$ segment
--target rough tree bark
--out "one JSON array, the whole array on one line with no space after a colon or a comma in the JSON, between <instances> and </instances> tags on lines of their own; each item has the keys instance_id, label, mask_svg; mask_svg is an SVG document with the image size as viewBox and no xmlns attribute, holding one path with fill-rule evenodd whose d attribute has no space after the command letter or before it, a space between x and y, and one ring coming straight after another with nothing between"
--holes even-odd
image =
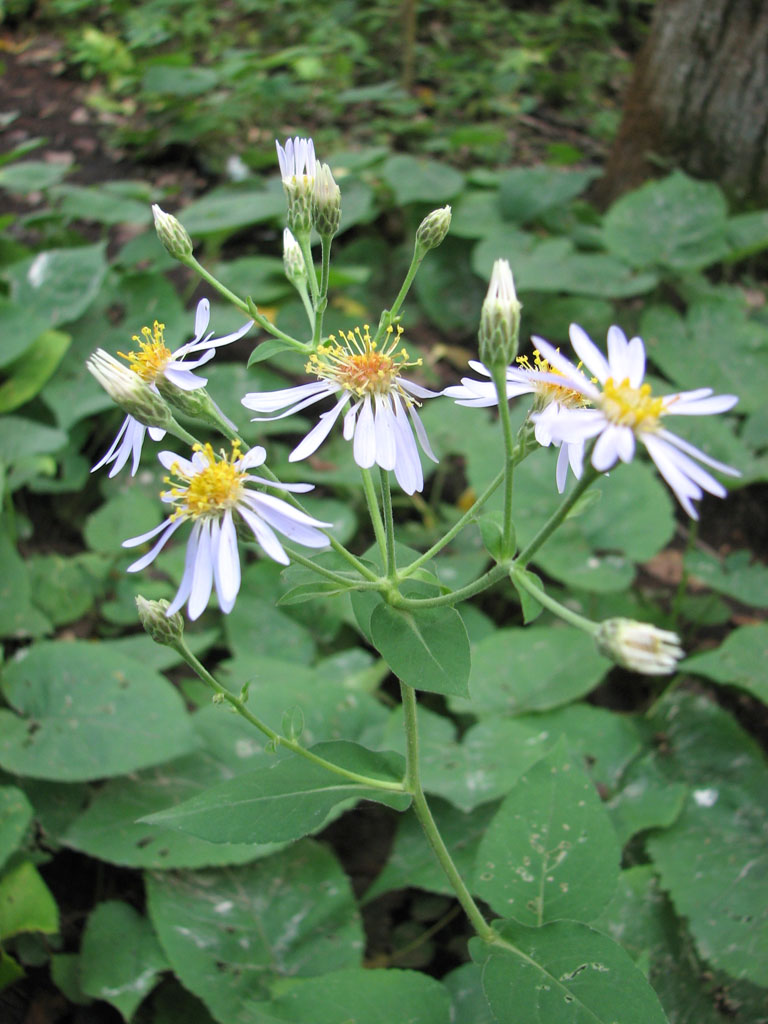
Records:
<instances>
[{"instance_id":1,"label":"rough tree bark","mask_svg":"<svg viewBox=\"0 0 768 1024\"><path fill-rule=\"evenodd\" d=\"M768 202L768 0L659 0L650 33L637 59L634 75L625 101L622 121L603 177L596 187L596 199L605 204L659 172L660 166L679 166L693 175L716 181L740 203Z\"/></svg>"}]
</instances>

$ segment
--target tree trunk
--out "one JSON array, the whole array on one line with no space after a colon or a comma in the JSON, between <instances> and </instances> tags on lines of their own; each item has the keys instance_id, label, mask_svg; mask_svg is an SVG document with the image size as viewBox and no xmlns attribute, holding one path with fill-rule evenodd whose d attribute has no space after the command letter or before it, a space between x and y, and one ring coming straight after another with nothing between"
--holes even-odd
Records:
<instances>
[{"instance_id":1,"label":"tree trunk","mask_svg":"<svg viewBox=\"0 0 768 1024\"><path fill-rule=\"evenodd\" d=\"M669 166L679 166L693 175L717 181L737 202L749 204L768 202L768 2L764 0L659 0L649 36L639 55L626 99L622 120L603 178L595 188L597 200L605 204Z\"/></svg>"}]
</instances>

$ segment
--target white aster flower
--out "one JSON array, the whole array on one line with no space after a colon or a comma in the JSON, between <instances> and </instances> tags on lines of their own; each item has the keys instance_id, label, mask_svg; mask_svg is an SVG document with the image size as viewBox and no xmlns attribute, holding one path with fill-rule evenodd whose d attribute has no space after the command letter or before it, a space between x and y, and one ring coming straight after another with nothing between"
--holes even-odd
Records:
<instances>
[{"instance_id":1,"label":"white aster flower","mask_svg":"<svg viewBox=\"0 0 768 1024\"><path fill-rule=\"evenodd\" d=\"M544 359L538 350L534 350L533 364L527 356L518 357L515 365L506 367L506 398L511 399L527 394L534 394L534 407L538 413L535 422L535 437L539 444L547 446L553 443L560 448L556 470L557 487L561 494L564 489L569 465L577 477L581 475L584 446L583 442L567 443L553 436L553 424L562 408L578 408L587 404L583 394L570 387L561 374ZM447 387L442 394L454 399L458 405L473 407L489 407L498 405L497 390L492 380L479 380L463 377L460 385ZM491 379L491 373L480 361L470 360L469 365L475 372Z\"/></svg>"},{"instance_id":2,"label":"white aster flower","mask_svg":"<svg viewBox=\"0 0 768 1024\"><path fill-rule=\"evenodd\" d=\"M288 226L294 235L302 241L308 241L313 222L312 210L313 204L313 196L317 172L317 165L313 140L297 137L286 141L285 147L276 142L277 153L284 191L288 202Z\"/></svg>"},{"instance_id":3,"label":"white aster flower","mask_svg":"<svg viewBox=\"0 0 768 1024\"><path fill-rule=\"evenodd\" d=\"M313 181L316 171L316 160L313 139L296 137L287 139L284 148L276 139L276 147L281 176L285 184L293 184L298 179L304 178Z\"/></svg>"},{"instance_id":4,"label":"white aster flower","mask_svg":"<svg viewBox=\"0 0 768 1024\"><path fill-rule=\"evenodd\" d=\"M408 495L422 490L424 481L416 438L429 459L437 462L416 409L419 399L437 397L437 394L400 376L401 370L420 364L420 360L412 362L405 348L400 346L402 328L388 328L387 338L380 350L370 337L366 324L362 330L341 331L311 355L305 370L318 376L318 381L279 391L247 394L241 401L248 408L265 414L283 409L277 416L253 418L276 420L296 413L326 397L338 398L333 408L321 414L318 422L289 456L289 461L299 461L313 454L325 439L345 407L351 403L343 418L343 437L353 441L354 461L362 468L370 468L375 464L388 471L394 470L399 485Z\"/></svg>"},{"instance_id":5,"label":"white aster flower","mask_svg":"<svg viewBox=\"0 0 768 1024\"><path fill-rule=\"evenodd\" d=\"M250 321L237 331L217 339L212 332L206 333L210 319L210 302L204 298L197 305L193 339L173 352L165 345L164 334L165 325L155 320L152 329L145 327L141 329L141 337L134 335L132 340L138 344L139 352L117 353L128 362L127 371L134 371L139 381L157 393L160 378L184 391L192 391L205 387L207 378L197 376L193 371L213 358L217 348L235 341L246 334L254 322ZM153 441L158 441L165 435L165 431L156 427L146 427L136 416L129 415L123 422L115 440L103 458L92 467L92 472L111 462L115 463L108 476L114 477L132 456L131 474L135 476L147 428ZM189 355L198 356L190 360Z\"/></svg>"},{"instance_id":6,"label":"white aster flower","mask_svg":"<svg viewBox=\"0 0 768 1024\"><path fill-rule=\"evenodd\" d=\"M287 565L290 561L274 530L294 542L312 548L328 546L328 537L320 531L333 525L315 519L275 496L247 488L248 482L295 492L304 492L314 489L310 484L279 484L248 472L264 463L266 453L263 447L255 446L243 456L236 441L230 454L223 452L218 457L210 444L196 447L190 460L169 451L159 452L159 460L175 479L165 478L171 488L162 494L163 501L174 506L174 512L156 528L124 542L123 547L134 547L160 535L152 550L127 567L129 572L137 572L149 565L180 526L188 520L193 524L187 547L184 573L178 592L165 613L170 617L188 602L189 619L197 619L207 605L214 586L221 610L227 614L232 609L240 586L241 576L234 515L235 510L250 529L261 548L274 561Z\"/></svg>"},{"instance_id":7,"label":"white aster flower","mask_svg":"<svg viewBox=\"0 0 768 1024\"><path fill-rule=\"evenodd\" d=\"M535 342L554 370L566 378L568 386L582 394L593 406L589 408L561 408L556 417L550 417L545 427L553 440L571 444L596 439L591 462L600 473L609 470L617 461L630 462L635 454L636 439L642 443L685 511L694 519L699 518L691 501L702 498L704 490L718 497L725 497L726 489L694 460L732 476L740 476L737 470L712 458L662 426L662 418L668 415L710 415L730 410L739 399L733 395L714 395L711 387L654 397L649 384L643 382L645 371L645 348L639 336L628 341L620 327L612 326L608 333L608 359L601 353L581 327L573 323L570 328L571 342L579 358L594 376L596 383L590 380L546 341L535 337Z\"/></svg>"}]
</instances>

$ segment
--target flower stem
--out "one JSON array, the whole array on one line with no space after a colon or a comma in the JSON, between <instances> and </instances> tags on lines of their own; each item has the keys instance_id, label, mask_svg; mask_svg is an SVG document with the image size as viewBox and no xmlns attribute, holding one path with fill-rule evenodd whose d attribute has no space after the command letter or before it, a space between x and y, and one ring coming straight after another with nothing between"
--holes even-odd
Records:
<instances>
[{"instance_id":1,"label":"flower stem","mask_svg":"<svg viewBox=\"0 0 768 1024\"><path fill-rule=\"evenodd\" d=\"M453 525L446 534L426 551L407 566L399 570L399 577L403 579L409 576L438 553L453 540L470 521L496 490L504 478L504 472L502 469L472 505Z\"/></svg>"},{"instance_id":2,"label":"flower stem","mask_svg":"<svg viewBox=\"0 0 768 1024\"><path fill-rule=\"evenodd\" d=\"M581 496L601 474L588 463L576 485L570 493L540 529L531 541L518 555L514 561L514 565L520 568L524 568L533 555L563 522Z\"/></svg>"},{"instance_id":3,"label":"flower stem","mask_svg":"<svg viewBox=\"0 0 768 1024\"><path fill-rule=\"evenodd\" d=\"M446 846L433 817L422 788L419 766L419 742L416 695L414 689L401 682L401 693L403 708L406 745L406 768L405 787L412 795L414 812L438 861L446 874L458 900L477 934L486 941L493 941L495 933L485 920L460 874Z\"/></svg>"},{"instance_id":4,"label":"flower stem","mask_svg":"<svg viewBox=\"0 0 768 1024\"><path fill-rule=\"evenodd\" d=\"M415 250L407 273L400 290L389 310L383 311L373 340L375 344L380 342L388 327L392 325L402 304L406 297L427 251L420 254Z\"/></svg>"},{"instance_id":5,"label":"flower stem","mask_svg":"<svg viewBox=\"0 0 768 1024\"><path fill-rule=\"evenodd\" d=\"M458 604L485 590L506 576L509 571L509 563L498 563L476 580L467 585L449 593L433 597L421 598L410 598L400 595L393 603L397 608L416 611L423 609Z\"/></svg>"},{"instance_id":6,"label":"flower stem","mask_svg":"<svg viewBox=\"0 0 768 1024\"><path fill-rule=\"evenodd\" d=\"M515 584L528 592L540 604L551 611L562 619L593 636L599 628L599 624L575 612L552 597L534 583L530 576L523 569L513 566L510 570L510 577Z\"/></svg>"},{"instance_id":7,"label":"flower stem","mask_svg":"<svg viewBox=\"0 0 768 1024\"><path fill-rule=\"evenodd\" d=\"M396 561L394 527L390 482L388 472L380 468L380 484L382 499L383 515L386 533L386 564L385 571L388 579L394 579L396 575Z\"/></svg>"},{"instance_id":8,"label":"flower stem","mask_svg":"<svg viewBox=\"0 0 768 1024\"><path fill-rule=\"evenodd\" d=\"M359 784L389 791L401 792L406 790L405 783L378 779L350 771L313 753L294 741L282 736L274 731L255 715L248 710L243 700L231 693L214 678L190 651L182 636L173 646L202 681L215 691L219 698L227 702L246 720L271 740L276 745L283 746L310 761L325 768L334 773Z\"/></svg>"},{"instance_id":9,"label":"flower stem","mask_svg":"<svg viewBox=\"0 0 768 1024\"><path fill-rule=\"evenodd\" d=\"M514 542L512 518L512 502L515 461L515 443L512 431L506 387L506 366L502 364L495 364L490 367L498 399L499 418L502 428L505 457L504 468L504 496L501 552L502 558L511 557L514 553Z\"/></svg>"},{"instance_id":10,"label":"flower stem","mask_svg":"<svg viewBox=\"0 0 768 1024\"><path fill-rule=\"evenodd\" d=\"M361 473L364 491L375 536L379 549L383 568L388 564L388 556L387 539L384 525L370 470L361 467Z\"/></svg>"}]
</instances>

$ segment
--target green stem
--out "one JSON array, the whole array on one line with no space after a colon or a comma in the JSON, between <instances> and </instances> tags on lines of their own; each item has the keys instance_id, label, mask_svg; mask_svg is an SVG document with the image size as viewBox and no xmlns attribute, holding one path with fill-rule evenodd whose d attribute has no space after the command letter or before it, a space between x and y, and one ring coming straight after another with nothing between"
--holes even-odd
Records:
<instances>
[{"instance_id":1,"label":"green stem","mask_svg":"<svg viewBox=\"0 0 768 1024\"><path fill-rule=\"evenodd\" d=\"M361 468L361 473L364 491L374 532L379 549L383 568L388 564L388 558L387 539L383 521L370 470Z\"/></svg>"},{"instance_id":2,"label":"green stem","mask_svg":"<svg viewBox=\"0 0 768 1024\"><path fill-rule=\"evenodd\" d=\"M191 447L201 444L196 438L177 423L174 418L171 425L167 427L168 432L172 434L179 439L183 441Z\"/></svg>"},{"instance_id":3,"label":"green stem","mask_svg":"<svg viewBox=\"0 0 768 1024\"><path fill-rule=\"evenodd\" d=\"M353 580L343 575L318 564L284 543L284 549L292 561L302 565L310 569L322 577L351 589L381 589L377 579L364 582Z\"/></svg>"},{"instance_id":4,"label":"green stem","mask_svg":"<svg viewBox=\"0 0 768 1024\"><path fill-rule=\"evenodd\" d=\"M414 248L414 253L407 273L400 290L390 309L383 312L373 341L376 343L380 342L388 327L392 325L409 291L413 281L426 254L426 251L419 252Z\"/></svg>"},{"instance_id":5,"label":"green stem","mask_svg":"<svg viewBox=\"0 0 768 1024\"><path fill-rule=\"evenodd\" d=\"M597 632L599 624L575 612L556 600L535 584L529 575L514 566L510 570L510 576L514 583L524 589L535 598L537 602L564 620L593 636Z\"/></svg>"},{"instance_id":6,"label":"green stem","mask_svg":"<svg viewBox=\"0 0 768 1024\"><path fill-rule=\"evenodd\" d=\"M312 345L316 349L322 338L322 332L324 315L327 304L327 297L330 268L330 256L332 237L323 235L321 239L321 278L319 298L317 304L317 312L315 320Z\"/></svg>"},{"instance_id":7,"label":"green stem","mask_svg":"<svg viewBox=\"0 0 768 1024\"><path fill-rule=\"evenodd\" d=\"M488 588L506 576L509 571L509 565L505 563L499 563L470 584L444 595L426 598L408 598L401 595L392 602L394 606L402 609L415 611L423 609L448 605L455 605L472 597Z\"/></svg>"},{"instance_id":8,"label":"green stem","mask_svg":"<svg viewBox=\"0 0 768 1024\"><path fill-rule=\"evenodd\" d=\"M303 233L301 237L297 237L297 241L302 251L304 258L313 304L316 310L319 296L317 276L311 252L311 247L309 241L309 235Z\"/></svg>"},{"instance_id":9,"label":"green stem","mask_svg":"<svg viewBox=\"0 0 768 1024\"><path fill-rule=\"evenodd\" d=\"M472 505L453 525L446 534L426 551L407 566L399 570L400 579L406 578L427 562L452 541L492 495L505 477L502 469Z\"/></svg>"},{"instance_id":10,"label":"green stem","mask_svg":"<svg viewBox=\"0 0 768 1024\"><path fill-rule=\"evenodd\" d=\"M461 876L444 842L433 817L422 788L419 765L419 742L416 695L414 689L401 682L401 693L403 708L406 745L406 768L405 787L412 795L414 812L438 861L446 874L458 900L477 934L486 941L493 941L495 933L485 920Z\"/></svg>"},{"instance_id":11,"label":"green stem","mask_svg":"<svg viewBox=\"0 0 768 1024\"><path fill-rule=\"evenodd\" d=\"M310 327L314 336L315 327L317 318L308 293L306 281L302 280L296 285L296 289L300 297L309 321Z\"/></svg>"},{"instance_id":12,"label":"green stem","mask_svg":"<svg viewBox=\"0 0 768 1024\"><path fill-rule=\"evenodd\" d=\"M386 533L386 574L389 579L394 579L396 575L396 563L394 527L390 481L388 472L380 468L380 483L382 498L383 515Z\"/></svg>"},{"instance_id":13,"label":"green stem","mask_svg":"<svg viewBox=\"0 0 768 1024\"><path fill-rule=\"evenodd\" d=\"M514 554L513 548L514 544L512 517L512 501L515 463L514 458L515 453L514 449L515 443L512 431L506 388L506 365L495 365L491 367L493 381L496 389L498 401L499 417L502 428L505 455L504 472L504 489L503 520L501 554L503 558L510 557Z\"/></svg>"},{"instance_id":14,"label":"green stem","mask_svg":"<svg viewBox=\"0 0 768 1024\"><path fill-rule=\"evenodd\" d=\"M560 526L581 496L601 474L588 462L582 475L573 489L525 548L520 553L514 561L515 566L523 568L554 531Z\"/></svg>"},{"instance_id":15,"label":"green stem","mask_svg":"<svg viewBox=\"0 0 768 1024\"><path fill-rule=\"evenodd\" d=\"M262 329L284 342L290 347L303 352L309 351L308 346L280 330L258 311L252 301L243 300L219 281L192 255L181 261L193 270L219 292L225 298L257 323Z\"/></svg>"},{"instance_id":16,"label":"green stem","mask_svg":"<svg viewBox=\"0 0 768 1024\"><path fill-rule=\"evenodd\" d=\"M228 703L246 720L271 740L274 744L283 746L310 761L325 768L334 773L351 781L383 790L401 792L406 790L404 783L387 781L367 776L347 770L315 754L291 740L278 734L246 708L244 701L232 694L215 679L190 651L182 637L173 646L203 682L213 689L220 698Z\"/></svg>"}]
</instances>

